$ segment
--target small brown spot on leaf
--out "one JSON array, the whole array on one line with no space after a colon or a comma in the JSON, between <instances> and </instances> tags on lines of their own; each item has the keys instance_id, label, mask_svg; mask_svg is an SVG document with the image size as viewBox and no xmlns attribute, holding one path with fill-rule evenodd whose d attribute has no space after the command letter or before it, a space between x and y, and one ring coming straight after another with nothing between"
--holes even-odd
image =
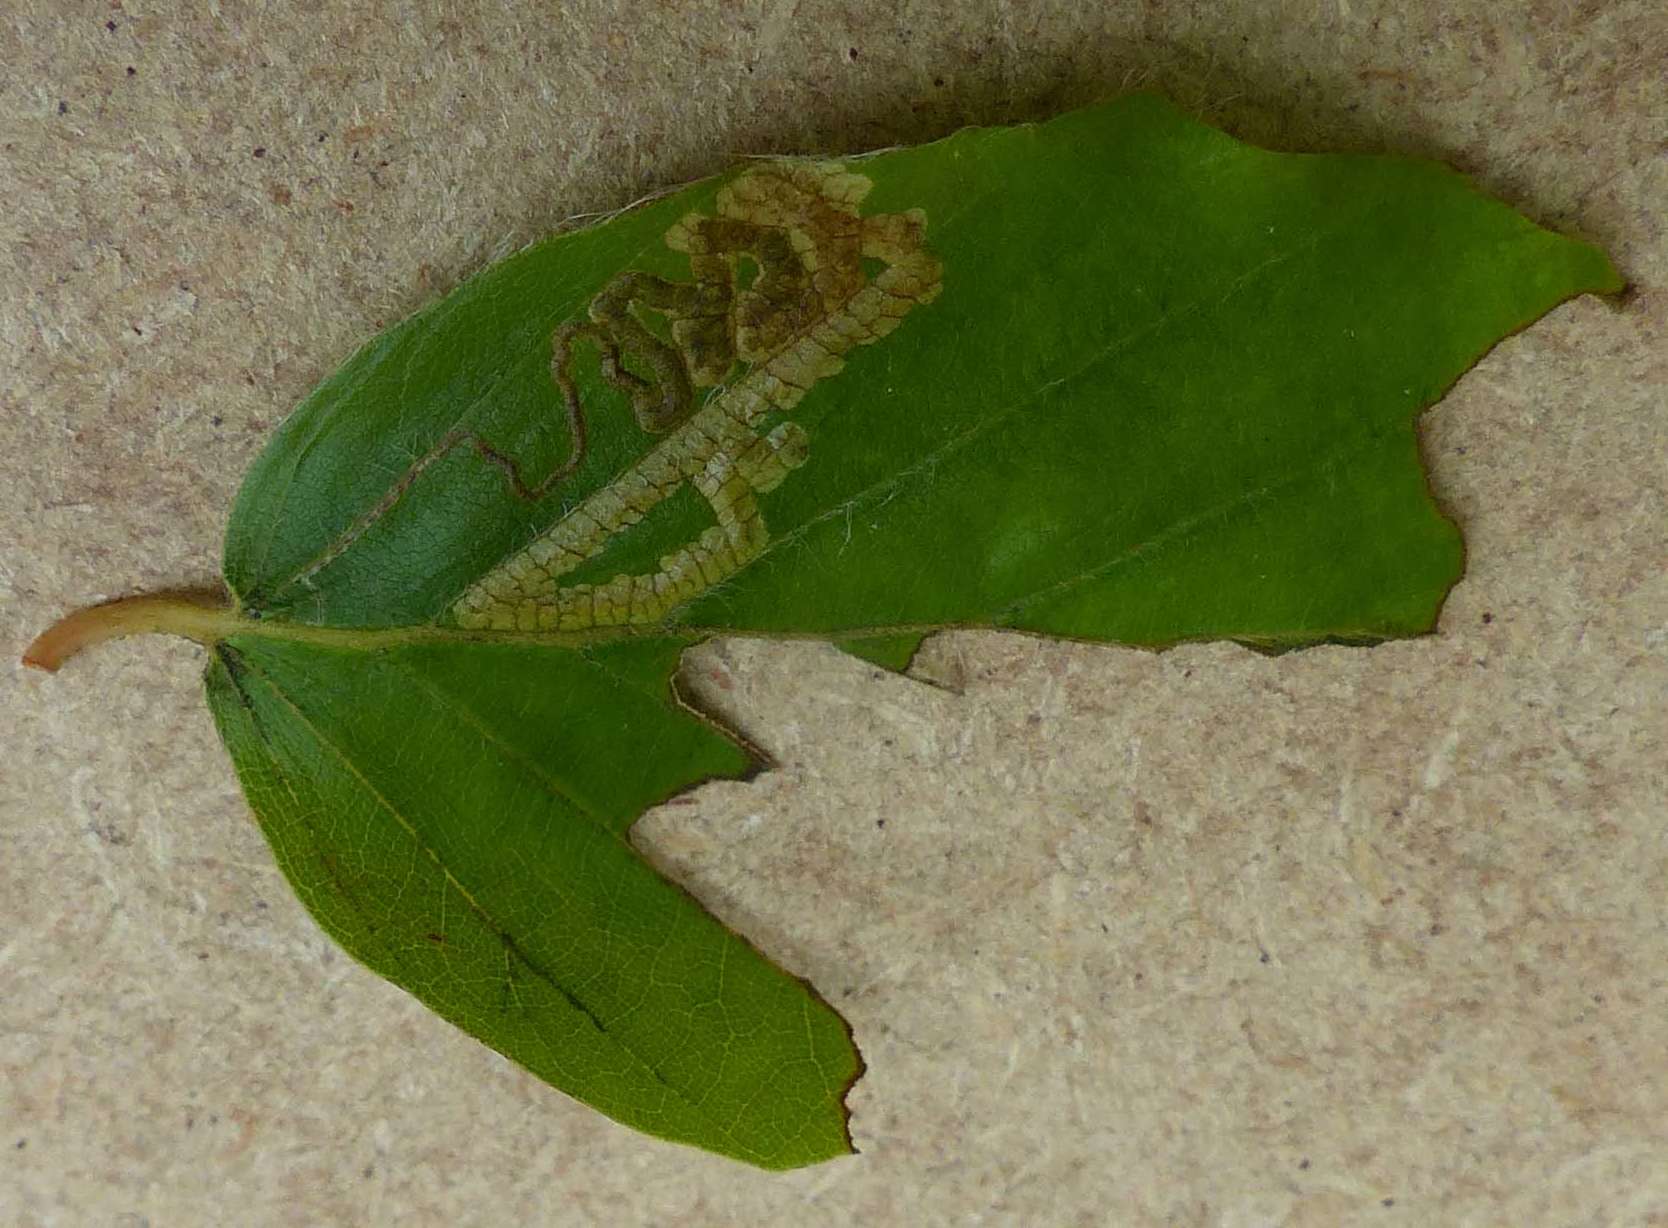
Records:
<instances>
[{"instance_id":1,"label":"small brown spot on leaf","mask_svg":"<svg viewBox=\"0 0 1668 1228\"><path fill-rule=\"evenodd\" d=\"M274 203L281 206L290 204L292 200L292 193L288 187L279 183L270 183L268 187L268 194Z\"/></svg>"}]
</instances>

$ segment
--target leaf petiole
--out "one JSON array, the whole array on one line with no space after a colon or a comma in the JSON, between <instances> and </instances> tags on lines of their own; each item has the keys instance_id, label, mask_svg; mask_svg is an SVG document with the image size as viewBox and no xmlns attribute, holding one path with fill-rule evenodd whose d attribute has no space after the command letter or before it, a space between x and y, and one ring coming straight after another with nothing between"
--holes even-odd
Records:
<instances>
[{"instance_id":1,"label":"leaf petiole","mask_svg":"<svg viewBox=\"0 0 1668 1228\"><path fill-rule=\"evenodd\" d=\"M30 644L23 655L23 664L51 672L83 649L114 639L137 634L156 633L179 635L209 646L235 631L248 621L237 613L223 588L173 591L127 597L79 610L57 621Z\"/></svg>"}]
</instances>

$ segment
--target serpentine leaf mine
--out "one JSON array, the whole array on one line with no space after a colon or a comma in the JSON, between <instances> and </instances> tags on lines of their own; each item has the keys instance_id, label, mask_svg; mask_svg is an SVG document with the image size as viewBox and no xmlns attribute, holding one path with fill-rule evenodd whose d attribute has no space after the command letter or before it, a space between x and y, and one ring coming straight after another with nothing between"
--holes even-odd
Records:
<instances>
[{"instance_id":1,"label":"serpentine leaf mine","mask_svg":"<svg viewBox=\"0 0 1668 1228\"><path fill-rule=\"evenodd\" d=\"M635 466L568 512L540 537L474 583L452 608L459 627L527 631L658 623L673 609L733 574L761 553L770 536L755 497L773 490L808 457L809 436L790 419L761 434L758 426L773 412L789 414L818 380L838 374L849 349L878 341L940 290L940 266L924 245L922 211L863 216L858 207L872 183L837 163L776 163L752 170L720 188L716 218L690 213L666 233L668 247L688 254L694 281L680 285L634 271L621 274L590 302L590 323L565 325L554 333L552 369L572 421L579 421L579 396L569 369L576 340L593 340L602 348L604 377L630 396L637 424L646 432L665 435ZM653 574L621 575L604 584L562 586L560 580L687 482L708 502L717 523L661 559ZM631 312L638 305L660 311L671 322L672 344L657 339ZM695 392L727 380L739 359L748 369L695 409ZM757 275L745 288L737 284L743 259L756 261ZM628 370L628 356L651 373L645 377ZM872 278L865 274L865 259L884 265Z\"/></svg>"}]
</instances>

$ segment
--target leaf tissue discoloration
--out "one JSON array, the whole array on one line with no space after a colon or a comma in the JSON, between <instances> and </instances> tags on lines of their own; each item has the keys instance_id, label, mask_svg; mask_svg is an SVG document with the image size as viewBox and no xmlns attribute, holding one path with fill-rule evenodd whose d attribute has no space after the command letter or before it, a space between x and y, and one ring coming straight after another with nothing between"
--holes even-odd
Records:
<instances>
[{"instance_id":1,"label":"leaf tissue discoloration","mask_svg":"<svg viewBox=\"0 0 1668 1228\"><path fill-rule=\"evenodd\" d=\"M744 173L718 192L716 216L689 213L666 233L667 246L688 255L694 281L680 284L630 270L613 279L590 303L589 322L564 325L553 338L553 371L572 420L580 418L571 367L573 346L589 340L601 350L603 377L629 395L639 427L665 436L633 467L577 505L530 545L493 568L458 599L452 613L463 628L532 631L658 623L674 608L728 577L761 553L770 537L756 500L808 459L806 431L788 420L761 434L766 415L791 412L815 383L842 370L846 352L886 337L914 307L933 301L941 287L941 266L924 244L925 218L921 211L863 216L858 207L871 182L836 163L778 162ZM562 584L564 578L687 482L709 503L717 523L664 557L654 573L618 576L604 584ZM648 330L633 308L658 311L670 322L671 343ZM696 390L721 385L740 362L747 368L695 409ZM871 278L864 262L882 265ZM650 372L639 376L626 360Z\"/></svg>"}]
</instances>

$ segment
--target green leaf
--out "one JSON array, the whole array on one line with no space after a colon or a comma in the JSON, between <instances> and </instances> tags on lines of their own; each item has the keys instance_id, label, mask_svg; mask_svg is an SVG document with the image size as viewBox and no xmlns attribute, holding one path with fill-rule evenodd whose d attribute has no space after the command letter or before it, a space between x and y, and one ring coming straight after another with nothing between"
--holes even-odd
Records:
<instances>
[{"instance_id":1,"label":"green leaf","mask_svg":"<svg viewBox=\"0 0 1668 1228\"><path fill-rule=\"evenodd\" d=\"M901 634L882 634L840 639L835 642L844 651L894 672L901 672L907 669L925 637L925 632L914 631Z\"/></svg>"},{"instance_id":2,"label":"green leaf","mask_svg":"<svg viewBox=\"0 0 1668 1228\"><path fill-rule=\"evenodd\" d=\"M235 608L219 612L157 599L75 616L32 656L49 665L83 639L134 629L174 629L213 643L208 700L283 871L321 924L359 959L556 1086L633 1127L769 1167L797 1166L849 1151L843 1096L862 1066L844 1023L824 1002L646 866L626 837L642 810L706 778L743 776L758 762L741 741L681 704L672 683L682 649L715 633L819 637L896 670L934 628L977 625L1146 646L1224 637L1270 649L1425 632L1462 564L1460 537L1428 497L1413 420L1490 346L1573 294L1621 288L1600 251L1539 229L1438 164L1394 158L1282 155L1250 148L1142 95L1031 126L965 131L934 144L844 162L757 162L509 258L364 348L298 408L248 474L228 530L224 570Z\"/></svg>"}]
</instances>

